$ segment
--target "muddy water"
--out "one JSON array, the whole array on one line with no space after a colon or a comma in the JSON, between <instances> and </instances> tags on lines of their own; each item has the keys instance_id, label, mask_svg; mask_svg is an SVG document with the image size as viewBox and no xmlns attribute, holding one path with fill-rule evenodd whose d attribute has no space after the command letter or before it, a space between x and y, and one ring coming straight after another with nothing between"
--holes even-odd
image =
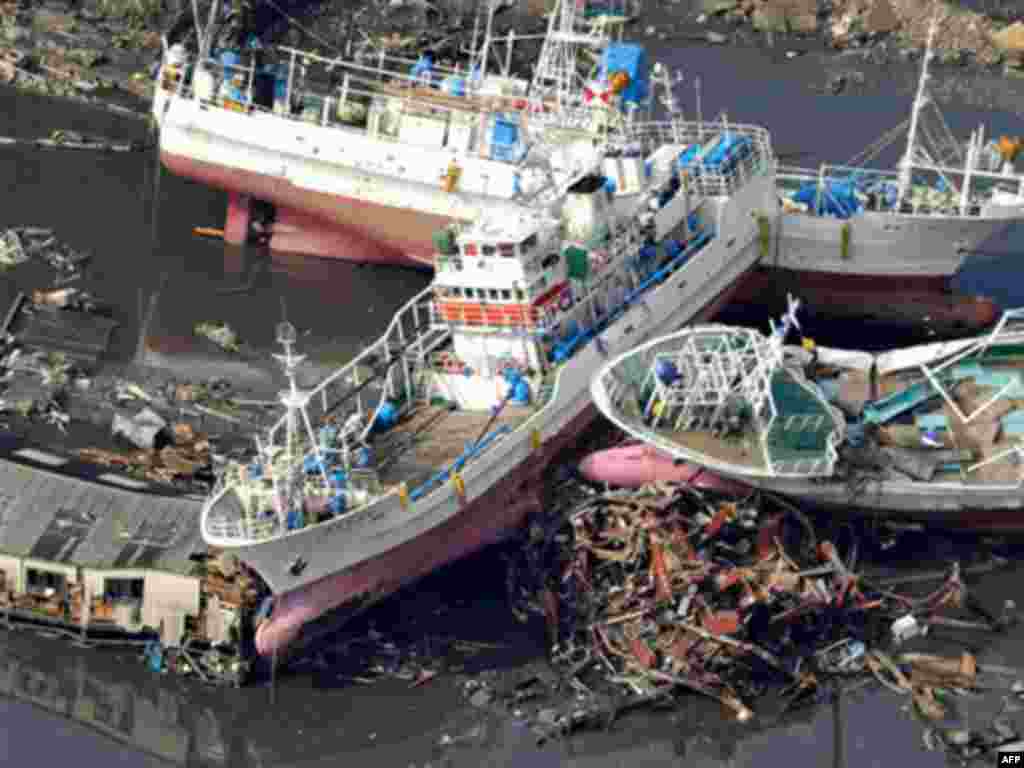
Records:
<instances>
[{"instance_id":1,"label":"muddy water","mask_svg":"<svg viewBox=\"0 0 1024 768\"><path fill-rule=\"evenodd\" d=\"M449 636L503 646L468 658L447 658L448 671L421 688L393 678L366 687L345 678L359 673L358 662L340 652L267 688L238 691L210 690L191 682L153 676L132 656L82 651L26 633L0 632L0 687L4 724L0 751L11 765L75 760L88 765L277 766L363 765L410 766L611 766L626 765L751 766L784 761L788 766L939 766L944 759L920 749L920 730L896 696L867 689L777 723L767 718L739 729L722 720L716 708L687 696L671 714L642 713L622 719L611 730L541 747L519 721L466 706L460 691L461 678L487 668L512 669L543 653L542 628L514 622L505 603L501 560L490 552L456 565L388 601L352 628L357 633L372 624L389 637ZM143 308L158 288L158 307L148 333L165 338L186 338L193 322L224 319L266 353L281 311L306 334L302 343L345 356L384 327L394 309L426 282L424 276L406 271L302 260L237 249L192 237L193 226L221 226L224 198L182 180L161 176L156 239L152 239L153 157L1 149L0 172L7 185L0 225L30 224L55 228L60 238L95 253L95 267L83 285L114 304L122 325L111 356L126 361L135 353ZM689 79L699 73L704 116L728 109L731 119L756 121L772 129L778 152L807 152L801 163L845 160L905 116L915 76L907 67L868 65L853 57L826 56L816 49L790 61L784 54L800 45L780 43L771 51L689 46L672 53ZM61 127L118 138L141 138L140 124L0 90L0 134L36 137ZM969 106L983 102L1005 109L987 114L992 134L1020 132L1020 120L1012 114L1012 87L998 81L942 76L940 83L966 108L948 115L953 131L966 131L982 117ZM972 261L959 282L1010 304L1024 302L1016 254L1022 234L1016 230L990 248L1002 257ZM999 638L965 636L989 663L1024 665L1019 629ZM1021 568L971 584L986 606L997 609L1007 597L1018 598ZM47 270L32 264L0 279L0 300L7 302L20 289L39 287ZM864 72L864 82L852 96L818 95L829 74L845 68ZM855 328L813 328L820 341L880 347L896 338L859 339ZM990 712L997 696L962 703L963 714L977 724ZM902 553L911 560L935 549L933 540L917 540ZM692 87L680 91L690 115L695 113ZM251 281L251 290L222 293ZM881 161L892 161L895 147Z\"/></svg>"}]
</instances>

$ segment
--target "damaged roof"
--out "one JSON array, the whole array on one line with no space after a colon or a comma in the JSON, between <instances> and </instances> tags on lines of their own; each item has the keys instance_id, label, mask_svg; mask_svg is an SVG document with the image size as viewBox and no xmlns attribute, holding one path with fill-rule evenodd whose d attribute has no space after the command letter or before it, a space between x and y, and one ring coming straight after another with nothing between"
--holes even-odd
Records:
<instances>
[{"instance_id":1,"label":"damaged roof","mask_svg":"<svg viewBox=\"0 0 1024 768\"><path fill-rule=\"evenodd\" d=\"M205 550L199 528L201 502L193 498L132 491L0 458L0 553L95 569L144 569L164 571L187 575L192 569L191 553Z\"/></svg>"}]
</instances>

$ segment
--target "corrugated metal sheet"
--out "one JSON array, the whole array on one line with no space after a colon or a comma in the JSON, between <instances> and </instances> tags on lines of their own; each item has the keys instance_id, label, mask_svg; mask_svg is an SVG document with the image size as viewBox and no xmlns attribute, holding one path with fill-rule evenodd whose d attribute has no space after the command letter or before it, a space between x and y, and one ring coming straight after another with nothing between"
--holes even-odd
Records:
<instances>
[{"instance_id":1,"label":"corrugated metal sheet","mask_svg":"<svg viewBox=\"0 0 1024 768\"><path fill-rule=\"evenodd\" d=\"M191 570L190 554L204 549L199 530L200 502L194 499L130 491L0 459L0 553L98 569L119 568L143 568L186 574Z\"/></svg>"}]
</instances>

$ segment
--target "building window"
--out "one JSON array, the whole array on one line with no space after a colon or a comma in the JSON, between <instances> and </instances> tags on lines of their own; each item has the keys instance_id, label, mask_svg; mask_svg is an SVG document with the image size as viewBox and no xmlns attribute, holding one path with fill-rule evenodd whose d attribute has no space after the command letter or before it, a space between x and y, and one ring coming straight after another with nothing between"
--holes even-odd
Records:
<instances>
[{"instance_id":1,"label":"building window","mask_svg":"<svg viewBox=\"0 0 1024 768\"><path fill-rule=\"evenodd\" d=\"M66 577L63 573L58 573L29 568L26 572L27 591L31 593L42 594L51 589L58 594L62 594L66 588Z\"/></svg>"},{"instance_id":2,"label":"building window","mask_svg":"<svg viewBox=\"0 0 1024 768\"><path fill-rule=\"evenodd\" d=\"M144 580L140 578L107 578L104 582L104 597L113 601L127 601L134 602L143 600L144 590Z\"/></svg>"}]
</instances>

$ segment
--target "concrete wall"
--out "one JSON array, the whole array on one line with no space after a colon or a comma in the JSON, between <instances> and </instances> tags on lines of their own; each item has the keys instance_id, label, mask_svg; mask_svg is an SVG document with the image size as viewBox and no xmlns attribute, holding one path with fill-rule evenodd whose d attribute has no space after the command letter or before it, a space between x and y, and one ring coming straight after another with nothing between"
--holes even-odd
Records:
<instances>
[{"instance_id":1,"label":"concrete wall","mask_svg":"<svg viewBox=\"0 0 1024 768\"><path fill-rule=\"evenodd\" d=\"M0 554L0 572L4 572L4 577L7 590L12 590L17 592L23 590L23 577L20 558Z\"/></svg>"}]
</instances>

